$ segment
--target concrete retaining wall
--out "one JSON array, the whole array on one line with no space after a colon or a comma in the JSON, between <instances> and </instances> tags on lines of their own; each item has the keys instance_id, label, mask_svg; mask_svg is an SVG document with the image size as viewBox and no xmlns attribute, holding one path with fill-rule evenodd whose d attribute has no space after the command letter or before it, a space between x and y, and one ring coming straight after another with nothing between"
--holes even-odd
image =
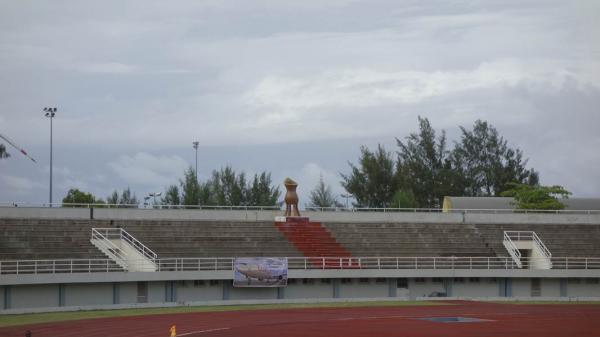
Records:
<instances>
[{"instance_id":1,"label":"concrete retaining wall","mask_svg":"<svg viewBox=\"0 0 600 337\"><path fill-rule=\"evenodd\" d=\"M408 293L395 295L389 292L389 285L396 279L388 279L378 283L373 277L365 282L358 279L343 282L318 280L308 283L298 282L282 289L272 288L233 288L230 282L222 281L194 286L193 282L148 282L148 303L137 303L137 283L102 284L90 283L86 284L56 285L22 285L9 287L11 302L8 309L0 310L0 314L12 314L34 312L153 307L208 305L225 305L259 303L299 303L332 302L357 299L370 300L434 299L445 300L449 299L528 300L600 300L600 283L570 283L566 292L560 297L560 279L543 279L541 285L541 293L539 297L531 297L531 279L512 279L512 297L499 297L498 281L493 279L461 280L446 278L435 281L429 278L408 280ZM445 292L450 296L446 298L428 298L434 292ZM166 295L170 285L174 287L174 295L171 299ZM113 304L113 299L119 299L118 304Z\"/></svg>"},{"instance_id":2,"label":"concrete retaining wall","mask_svg":"<svg viewBox=\"0 0 600 337\"><path fill-rule=\"evenodd\" d=\"M600 213L584 214L565 213L557 214L477 213L391 212L349 212L344 211L332 212L314 212L306 211L301 214L308 217L314 221L360 223L370 222L379 223L458 223L481 224L600 224ZM169 220L228 221L273 221L275 217L281 215L282 211L227 210L145 209L103 208L88 209L84 208L54 208L32 207L0 207L0 218L84 219L119 220Z\"/></svg>"},{"instance_id":3,"label":"concrete retaining wall","mask_svg":"<svg viewBox=\"0 0 600 337\"><path fill-rule=\"evenodd\" d=\"M572 214L568 213L552 214L522 214L504 213L494 214L472 213L466 213L464 216L464 223L481 224L600 224L600 213L588 214Z\"/></svg>"},{"instance_id":4,"label":"concrete retaining wall","mask_svg":"<svg viewBox=\"0 0 600 337\"><path fill-rule=\"evenodd\" d=\"M20 218L43 219L90 219L90 209L84 208L58 208L36 207L0 207L0 218Z\"/></svg>"}]
</instances>

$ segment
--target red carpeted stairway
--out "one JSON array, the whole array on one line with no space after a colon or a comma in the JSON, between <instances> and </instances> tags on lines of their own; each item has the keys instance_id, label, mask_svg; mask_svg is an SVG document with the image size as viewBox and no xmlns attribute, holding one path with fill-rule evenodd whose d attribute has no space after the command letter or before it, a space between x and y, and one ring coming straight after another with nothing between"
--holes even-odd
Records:
<instances>
[{"instance_id":1,"label":"red carpeted stairway","mask_svg":"<svg viewBox=\"0 0 600 337\"><path fill-rule=\"evenodd\" d=\"M285 222L275 222L275 226L283 233L287 240L295 246L305 257L310 257L309 261L313 267L317 268L336 269L358 268L358 263L355 259L351 259L352 254L339 244L327 229L322 226L320 222L311 222L308 218L300 217L288 217Z\"/></svg>"}]
</instances>

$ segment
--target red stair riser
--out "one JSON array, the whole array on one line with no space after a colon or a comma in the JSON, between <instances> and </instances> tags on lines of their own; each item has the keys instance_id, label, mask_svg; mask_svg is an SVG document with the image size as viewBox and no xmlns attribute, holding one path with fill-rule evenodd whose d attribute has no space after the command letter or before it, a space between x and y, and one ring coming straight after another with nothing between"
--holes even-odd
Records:
<instances>
[{"instance_id":1,"label":"red stair riser","mask_svg":"<svg viewBox=\"0 0 600 337\"><path fill-rule=\"evenodd\" d=\"M325 268L339 268L339 259L329 257L349 257L352 255L336 241L332 236L330 232L323 227L320 222L288 222L284 223L276 221L275 225L285 238L307 257L326 257ZM309 261L313 267L323 267L323 261L318 259ZM344 267L353 266L353 264L348 265L347 260Z\"/></svg>"}]
</instances>

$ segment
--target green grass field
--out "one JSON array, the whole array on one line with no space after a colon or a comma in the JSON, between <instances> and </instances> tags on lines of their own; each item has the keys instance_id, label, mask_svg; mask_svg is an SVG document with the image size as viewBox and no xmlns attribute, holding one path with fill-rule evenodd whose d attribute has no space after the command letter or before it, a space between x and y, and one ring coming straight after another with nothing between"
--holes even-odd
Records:
<instances>
[{"instance_id":1,"label":"green grass field","mask_svg":"<svg viewBox=\"0 0 600 337\"><path fill-rule=\"evenodd\" d=\"M589 305L600 305L600 301L532 301L526 300L528 301L522 301L517 300L513 301L495 301L491 303L506 304L526 304L530 305L530 304L553 305L558 305L556 304L565 305L580 305L584 304Z\"/></svg>"},{"instance_id":2,"label":"green grass field","mask_svg":"<svg viewBox=\"0 0 600 337\"><path fill-rule=\"evenodd\" d=\"M128 309L83 311L30 314L10 315L4 315L0 316L0 327L35 324L42 323L66 321L86 319L148 315L203 312L218 312L227 311L250 310L286 309L301 308L337 308L360 307L405 306L424 306L447 305L450 304L438 301L374 301L372 302L338 302L324 303L302 304L278 304L215 306L177 307L161 308Z\"/></svg>"}]
</instances>

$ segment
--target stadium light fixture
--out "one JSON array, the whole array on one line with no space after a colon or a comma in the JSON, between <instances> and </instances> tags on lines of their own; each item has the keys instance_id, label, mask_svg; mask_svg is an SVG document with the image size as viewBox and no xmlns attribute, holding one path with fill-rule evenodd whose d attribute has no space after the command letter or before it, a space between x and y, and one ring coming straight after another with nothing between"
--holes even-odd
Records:
<instances>
[{"instance_id":1,"label":"stadium light fixture","mask_svg":"<svg viewBox=\"0 0 600 337\"><path fill-rule=\"evenodd\" d=\"M52 207L53 181L53 129L52 125L53 125L52 121L55 116L57 109L56 107L46 107L42 109L45 113L45 117L50 118L50 167L49 190L49 207Z\"/></svg>"},{"instance_id":2,"label":"stadium light fixture","mask_svg":"<svg viewBox=\"0 0 600 337\"><path fill-rule=\"evenodd\" d=\"M349 194L342 194L340 195L341 197L346 199L346 209L350 208L349 207L349 198L353 197L353 195L348 193Z\"/></svg>"},{"instance_id":3,"label":"stadium light fixture","mask_svg":"<svg viewBox=\"0 0 600 337\"><path fill-rule=\"evenodd\" d=\"M149 193L148 197L147 198L153 197L151 198L153 198L153 204L156 205L156 197L160 197L162 194L162 192L152 192L154 193Z\"/></svg>"}]
</instances>

